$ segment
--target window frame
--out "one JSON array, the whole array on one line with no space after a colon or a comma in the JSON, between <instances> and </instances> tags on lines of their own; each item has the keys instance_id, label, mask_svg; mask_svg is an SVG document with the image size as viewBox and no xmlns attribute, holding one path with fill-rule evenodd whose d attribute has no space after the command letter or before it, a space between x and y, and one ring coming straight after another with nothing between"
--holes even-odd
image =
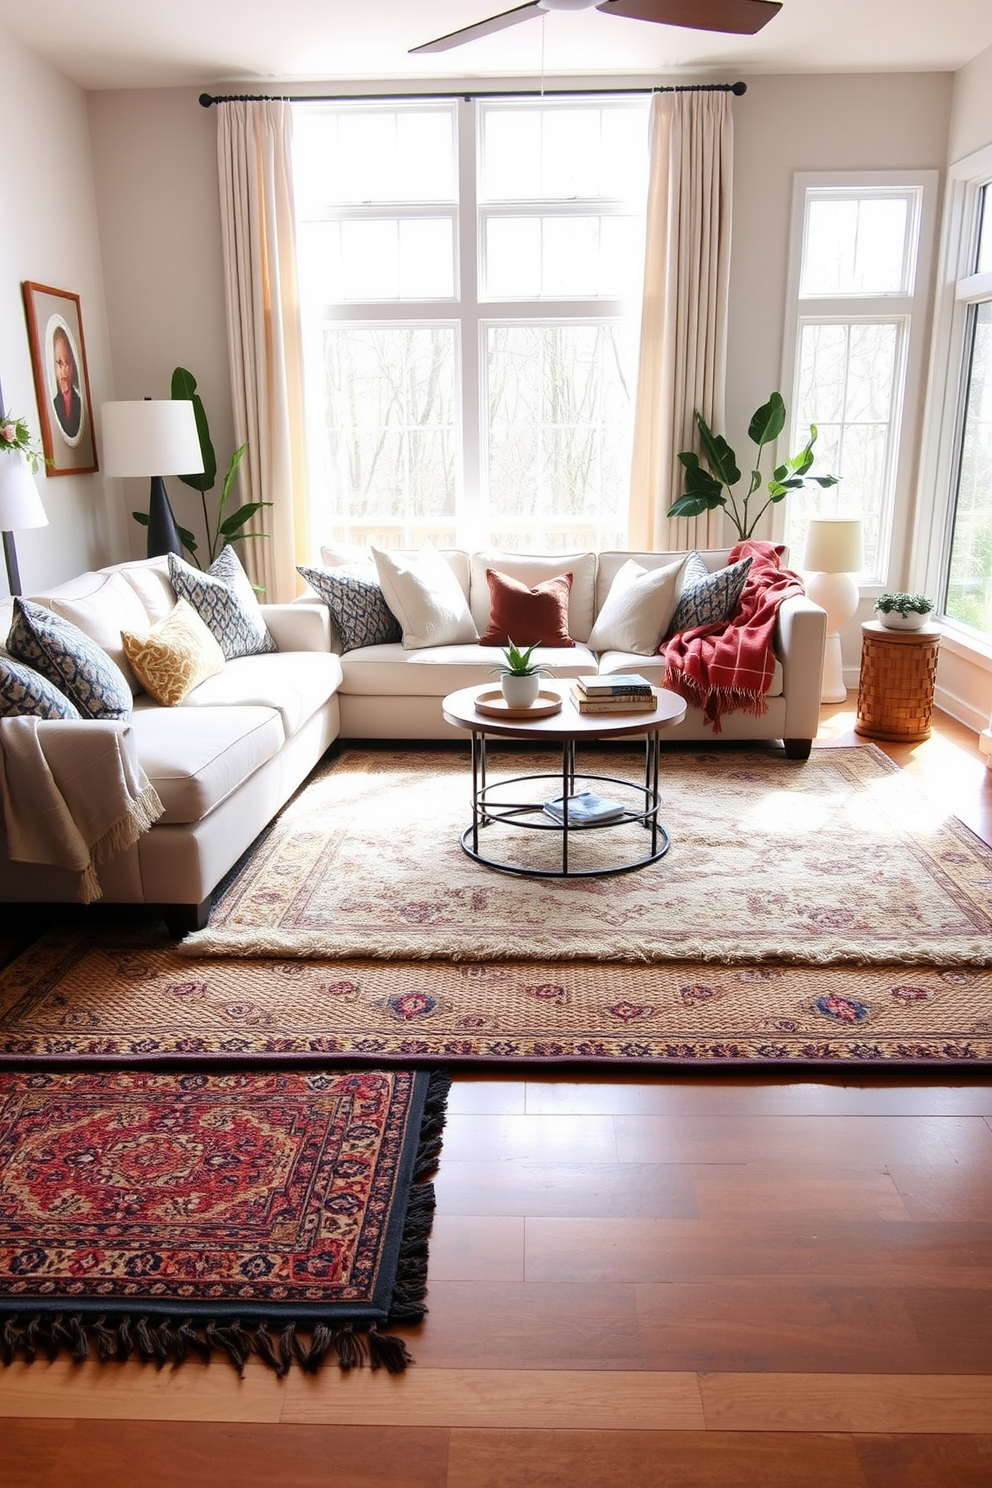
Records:
<instances>
[{"instance_id":1,"label":"window frame","mask_svg":"<svg viewBox=\"0 0 992 1488\"><path fill-rule=\"evenodd\" d=\"M937 597L937 611L946 645L992 672L992 639L948 617L943 612L957 491L957 480L970 367L970 310L975 304L992 298L992 272L974 273L983 189L987 187L986 211L992 201L992 148L991 144L949 166L937 276L930 373L918 494L918 512L914 539L915 569L922 574L922 587Z\"/></svg>"},{"instance_id":2,"label":"window frame","mask_svg":"<svg viewBox=\"0 0 992 1488\"><path fill-rule=\"evenodd\" d=\"M890 170L886 171L794 172L788 284L783 342L781 386L785 391L789 420L775 451L776 460L784 460L805 442L806 429L797 429L793 411L797 404L800 335L805 324L896 323L901 378L894 395L890 425L895 446L888 454L888 485L879 514L879 548L873 570L858 575L861 597L874 598L887 587L904 587L892 577L905 571L909 561L911 520L916 472L917 444L910 431L919 426L924 396L927 312L931 290L931 270L936 223L939 174L936 170ZM800 288L804 258L808 192L871 196L916 194L916 243L910 249L911 288L887 292L801 297ZM774 509L773 534L778 541L785 537L787 498ZM802 554L792 554L792 562L801 566Z\"/></svg>"}]
</instances>

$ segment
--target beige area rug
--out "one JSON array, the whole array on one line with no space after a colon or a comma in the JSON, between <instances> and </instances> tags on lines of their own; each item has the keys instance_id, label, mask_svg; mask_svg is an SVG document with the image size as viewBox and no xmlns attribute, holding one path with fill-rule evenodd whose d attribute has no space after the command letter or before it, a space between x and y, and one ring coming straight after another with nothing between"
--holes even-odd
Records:
<instances>
[{"instance_id":1,"label":"beige area rug","mask_svg":"<svg viewBox=\"0 0 992 1488\"><path fill-rule=\"evenodd\" d=\"M162 1063L291 1062L509 1067L524 1065L626 1068L643 1073L666 1066L930 1065L974 1067L992 1057L992 970L969 968L671 962L644 965L559 961L421 961L191 958L162 937L122 932L101 937L68 930L51 933L0 974L0 1062L47 1072L57 1064L96 1061L129 1067Z\"/></svg>"},{"instance_id":2,"label":"beige area rug","mask_svg":"<svg viewBox=\"0 0 992 1488\"><path fill-rule=\"evenodd\" d=\"M587 961L632 965L671 962L732 965L772 963L992 967L992 851L962 823L929 803L912 780L872 745L815 749L807 762L789 762L780 752L726 748L662 754L662 815L672 846L663 859L634 873L563 880L510 875L480 865L461 852L460 836L469 818L469 767L465 752L347 750L320 769L283 812L218 898L208 928L182 942L181 954L193 957L439 960L456 962ZM640 825L572 832L572 865L599 867L643 852L647 834ZM493 824L479 834L490 856L553 867L560 844L555 833ZM506 750L490 758L490 781L545 771L543 780L506 786L507 798L541 801L557 793L555 753L527 755ZM623 793L608 777L638 780L643 756L635 750L581 755L586 784L603 795Z\"/></svg>"}]
</instances>

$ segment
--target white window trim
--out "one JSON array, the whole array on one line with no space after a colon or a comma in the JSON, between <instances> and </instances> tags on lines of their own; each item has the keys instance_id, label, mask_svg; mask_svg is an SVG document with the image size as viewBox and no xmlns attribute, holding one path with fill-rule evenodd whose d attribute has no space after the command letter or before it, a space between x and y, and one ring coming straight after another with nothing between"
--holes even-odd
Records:
<instances>
[{"instance_id":1,"label":"white window trim","mask_svg":"<svg viewBox=\"0 0 992 1488\"><path fill-rule=\"evenodd\" d=\"M913 571L921 574L921 589L942 596L953 511L953 484L967 373L964 355L969 306L992 295L992 275L968 273L973 262L982 188L992 182L992 144L949 166L941 246L938 264L931 359L914 540ZM992 647L972 632L941 616L945 637L955 651L987 667L992 656Z\"/></svg>"},{"instance_id":2,"label":"white window trim","mask_svg":"<svg viewBox=\"0 0 992 1488\"><path fill-rule=\"evenodd\" d=\"M866 321L883 319L907 323L900 337L905 370L891 424L898 442L887 510L882 510L883 530L877 573L861 576L860 595L870 600L887 587L905 587L896 578L907 570L910 550L910 527L916 468L916 442L911 432L918 428L923 407L926 346L925 329L930 290L939 178L936 170L896 171L802 172L794 173L789 271L786 296L781 384L791 422L795 396L799 328L804 321ZM913 295L902 293L800 298L806 195L810 188L905 190L912 187L920 192ZM776 448L775 458L781 461L793 453L790 421ZM774 510L773 535L779 541L785 535L785 501ZM886 305L884 313L873 308L882 302Z\"/></svg>"}]
</instances>

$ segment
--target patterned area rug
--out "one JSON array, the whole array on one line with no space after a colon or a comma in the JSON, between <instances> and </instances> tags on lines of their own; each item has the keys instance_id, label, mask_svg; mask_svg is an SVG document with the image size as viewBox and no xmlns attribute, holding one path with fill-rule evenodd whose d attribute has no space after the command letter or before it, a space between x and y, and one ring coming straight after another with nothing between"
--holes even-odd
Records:
<instances>
[{"instance_id":1,"label":"patterned area rug","mask_svg":"<svg viewBox=\"0 0 992 1488\"><path fill-rule=\"evenodd\" d=\"M447 1082L442 1076L400 1071L333 1072L315 1069L226 1073L96 1072L0 1073L0 1312L3 1360L53 1358L65 1349L77 1360L143 1358L159 1365L220 1352L240 1368L254 1354L283 1376L295 1364L312 1371L334 1356L343 1368L365 1363L399 1373L410 1360L401 1338L379 1332L379 1325L417 1320L425 1313L426 1239L433 1211L433 1187L423 1181L437 1161Z\"/></svg>"},{"instance_id":2,"label":"patterned area rug","mask_svg":"<svg viewBox=\"0 0 992 1488\"><path fill-rule=\"evenodd\" d=\"M992 971L971 967L925 967L672 962L644 965L559 961L422 962L188 958L164 939L121 935L100 940L72 932L48 935L0 974L0 1060L49 1070L63 1061L93 1060L136 1066L165 1060L294 1063L305 1060L405 1065L524 1064L628 1067L640 1071L685 1064L974 1063L992 1058Z\"/></svg>"},{"instance_id":3,"label":"patterned area rug","mask_svg":"<svg viewBox=\"0 0 992 1488\"><path fill-rule=\"evenodd\" d=\"M188 938L182 950L198 961L207 955L493 962L499 960L750 963L769 961L957 967L992 965L992 852L964 824L928 803L913 781L872 745L815 749L807 762L789 762L780 752L730 749L666 753L661 762L662 816L673 842L667 855L652 866L620 876L562 880L518 877L481 866L462 853L459 837L469 818L469 772L465 752L348 750L321 769L283 812L218 899L206 930ZM629 825L572 832L572 865L595 866L644 853L644 827ZM482 830L488 854L536 865L552 863L561 846L556 831L493 825ZM619 795L618 778L634 781L644 769L639 751L579 756L588 781L601 795ZM554 770L555 756L502 751L489 780ZM548 774L534 784L507 785L509 798L541 801L561 790Z\"/></svg>"}]
</instances>

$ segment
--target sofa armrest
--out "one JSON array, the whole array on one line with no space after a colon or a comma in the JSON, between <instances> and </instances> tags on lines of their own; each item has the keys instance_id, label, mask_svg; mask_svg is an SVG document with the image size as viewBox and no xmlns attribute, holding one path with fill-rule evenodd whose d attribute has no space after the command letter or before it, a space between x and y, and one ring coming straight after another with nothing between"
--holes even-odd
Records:
<instances>
[{"instance_id":1,"label":"sofa armrest","mask_svg":"<svg viewBox=\"0 0 992 1488\"><path fill-rule=\"evenodd\" d=\"M783 666L783 689L786 702L786 738L796 740L810 740L816 737L819 725L821 682L826 633L826 612L804 595L785 599L779 609L775 640L775 647Z\"/></svg>"},{"instance_id":2,"label":"sofa armrest","mask_svg":"<svg viewBox=\"0 0 992 1488\"><path fill-rule=\"evenodd\" d=\"M264 604L260 607L267 626L280 652L327 651L332 649L329 610L322 601L309 604L297 602L282 604Z\"/></svg>"}]
</instances>

